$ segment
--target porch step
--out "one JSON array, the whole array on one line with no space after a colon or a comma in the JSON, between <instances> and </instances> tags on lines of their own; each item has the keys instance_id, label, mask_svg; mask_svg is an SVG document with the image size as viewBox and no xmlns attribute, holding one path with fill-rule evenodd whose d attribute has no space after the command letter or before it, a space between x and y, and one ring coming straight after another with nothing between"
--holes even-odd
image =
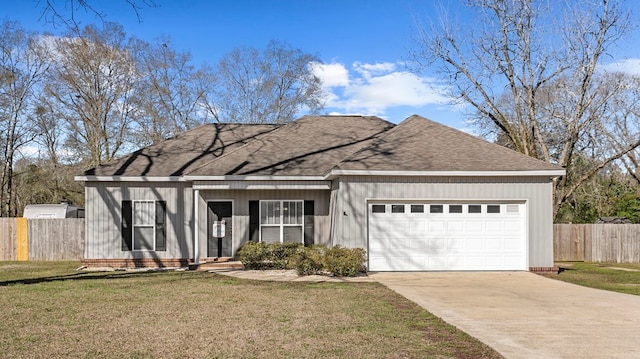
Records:
<instances>
[{"instance_id":1,"label":"porch step","mask_svg":"<svg viewBox=\"0 0 640 359\"><path fill-rule=\"evenodd\" d=\"M200 258L200 263L209 263L214 262L218 263L223 262L235 261L235 258L233 257L206 257L204 258Z\"/></svg>"},{"instance_id":2,"label":"porch step","mask_svg":"<svg viewBox=\"0 0 640 359\"><path fill-rule=\"evenodd\" d=\"M208 270L217 270L240 269L244 269L242 262L229 259L230 260L202 261L197 265L192 264L192 269L205 271Z\"/></svg>"}]
</instances>

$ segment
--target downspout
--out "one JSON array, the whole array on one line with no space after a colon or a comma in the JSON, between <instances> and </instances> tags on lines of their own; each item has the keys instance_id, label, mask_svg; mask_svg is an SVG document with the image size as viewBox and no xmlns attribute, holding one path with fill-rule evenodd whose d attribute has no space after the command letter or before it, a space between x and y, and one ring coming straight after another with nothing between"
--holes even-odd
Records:
<instances>
[{"instance_id":1,"label":"downspout","mask_svg":"<svg viewBox=\"0 0 640 359\"><path fill-rule=\"evenodd\" d=\"M194 194L194 242L193 263L197 266L199 263L199 206L199 201L200 195L198 189L194 189Z\"/></svg>"},{"instance_id":2,"label":"downspout","mask_svg":"<svg viewBox=\"0 0 640 359\"><path fill-rule=\"evenodd\" d=\"M337 234L337 230L336 226L338 221L336 217L337 215L337 208L336 210L337 203L338 193L338 188L333 188L338 186L333 184L332 182L332 186L330 198L330 214L329 212L330 218L330 247L334 246Z\"/></svg>"}]
</instances>

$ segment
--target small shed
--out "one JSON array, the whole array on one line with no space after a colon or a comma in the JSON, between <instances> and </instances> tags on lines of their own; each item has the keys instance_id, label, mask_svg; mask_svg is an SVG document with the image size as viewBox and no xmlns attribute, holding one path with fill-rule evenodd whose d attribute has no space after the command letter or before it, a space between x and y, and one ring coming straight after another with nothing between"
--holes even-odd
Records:
<instances>
[{"instance_id":1,"label":"small shed","mask_svg":"<svg viewBox=\"0 0 640 359\"><path fill-rule=\"evenodd\" d=\"M23 217L31 219L53 219L76 218L85 218L85 209L69 203L61 203L59 204L30 204L26 206L23 213Z\"/></svg>"}]
</instances>

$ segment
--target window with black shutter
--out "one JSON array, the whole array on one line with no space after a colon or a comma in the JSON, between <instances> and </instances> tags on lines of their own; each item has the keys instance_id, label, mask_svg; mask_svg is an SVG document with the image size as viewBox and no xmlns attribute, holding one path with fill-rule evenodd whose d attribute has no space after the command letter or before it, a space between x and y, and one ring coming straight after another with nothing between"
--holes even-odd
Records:
<instances>
[{"instance_id":1,"label":"window with black shutter","mask_svg":"<svg viewBox=\"0 0 640 359\"><path fill-rule=\"evenodd\" d=\"M310 245L314 245L314 201L292 200L262 200L260 201L249 201L249 237L251 241L268 243L277 242L295 242Z\"/></svg>"},{"instance_id":2,"label":"window with black shutter","mask_svg":"<svg viewBox=\"0 0 640 359\"><path fill-rule=\"evenodd\" d=\"M144 200L126 200L122 202L122 226L121 228L122 240L121 250L125 251L166 251L166 201Z\"/></svg>"}]
</instances>

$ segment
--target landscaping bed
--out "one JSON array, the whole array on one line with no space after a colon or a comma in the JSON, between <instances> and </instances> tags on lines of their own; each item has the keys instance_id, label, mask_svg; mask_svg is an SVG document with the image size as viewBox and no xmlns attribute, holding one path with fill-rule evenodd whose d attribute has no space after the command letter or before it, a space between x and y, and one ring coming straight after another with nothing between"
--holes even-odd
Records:
<instances>
[{"instance_id":1,"label":"landscaping bed","mask_svg":"<svg viewBox=\"0 0 640 359\"><path fill-rule=\"evenodd\" d=\"M275 269L280 270L295 269L299 275L330 275L344 277L366 275L366 268L365 264L366 258L364 249L358 248L346 248L339 246L328 247L319 245L311 246L304 246L299 243L264 243L248 242L238 250L237 259L242 262L246 269Z\"/></svg>"}]
</instances>

